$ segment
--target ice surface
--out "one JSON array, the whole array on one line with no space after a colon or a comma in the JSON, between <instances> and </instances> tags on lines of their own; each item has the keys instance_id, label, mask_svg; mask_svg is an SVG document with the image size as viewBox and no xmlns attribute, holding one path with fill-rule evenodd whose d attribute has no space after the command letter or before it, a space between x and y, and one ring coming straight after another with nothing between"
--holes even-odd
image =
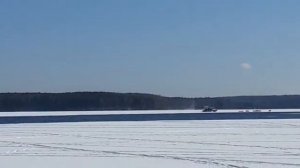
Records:
<instances>
[{"instance_id":1,"label":"ice surface","mask_svg":"<svg viewBox=\"0 0 300 168\"><path fill-rule=\"evenodd\" d=\"M300 167L300 120L225 120L221 121L173 121L127 122L62 123L40 124L18 124L0 125L0 159L1 167L6 168L68 168L97 168L101 167L110 168L120 167L125 168L191 168L195 167L212 168L220 168L224 167L228 168L245 167L265 168Z\"/></svg>"},{"instance_id":2,"label":"ice surface","mask_svg":"<svg viewBox=\"0 0 300 168\"><path fill-rule=\"evenodd\" d=\"M104 114L102 115L109 114L157 114L184 113L202 113L201 109L197 110L145 110L125 111L54 111L48 112L50 111L24 112L0 112L0 117L3 116L51 116L72 115L99 115ZM300 112L300 109L266 109L261 109L261 112L269 112L269 110L273 112ZM222 109L217 111L217 112L222 113L226 113L230 112L231 114L232 112L247 111L244 109ZM248 109L249 112L253 112L253 109ZM211 113L213 112L209 112L207 113Z\"/></svg>"}]
</instances>

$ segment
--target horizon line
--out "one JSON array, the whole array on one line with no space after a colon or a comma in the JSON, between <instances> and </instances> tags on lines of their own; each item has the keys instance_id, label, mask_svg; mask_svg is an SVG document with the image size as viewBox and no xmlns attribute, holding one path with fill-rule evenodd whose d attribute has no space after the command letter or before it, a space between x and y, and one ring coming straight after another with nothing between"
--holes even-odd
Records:
<instances>
[{"instance_id":1,"label":"horizon line","mask_svg":"<svg viewBox=\"0 0 300 168\"><path fill-rule=\"evenodd\" d=\"M125 94L139 94L157 96L171 98L184 98L188 99L207 98L215 98L240 97L261 97L278 96L300 96L300 94L272 94L264 95L266 94L258 95L244 95L226 96L202 96L196 97L178 96L166 96L158 94L149 93L139 92L122 92L104 91L69 91L65 92L0 92L0 94L61 94L80 93L106 93Z\"/></svg>"}]
</instances>

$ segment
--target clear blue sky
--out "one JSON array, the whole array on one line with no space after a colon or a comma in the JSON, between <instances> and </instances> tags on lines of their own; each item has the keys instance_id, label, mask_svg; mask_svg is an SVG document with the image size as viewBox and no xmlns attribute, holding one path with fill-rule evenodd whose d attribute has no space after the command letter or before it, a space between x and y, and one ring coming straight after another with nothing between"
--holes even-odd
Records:
<instances>
[{"instance_id":1,"label":"clear blue sky","mask_svg":"<svg viewBox=\"0 0 300 168\"><path fill-rule=\"evenodd\" d=\"M169 96L184 96L188 97L207 96L286 94L300 94L300 0L153 0L149 1L133 0L0 0L0 92L33 92L100 91L133 92L151 93Z\"/></svg>"}]
</instances>

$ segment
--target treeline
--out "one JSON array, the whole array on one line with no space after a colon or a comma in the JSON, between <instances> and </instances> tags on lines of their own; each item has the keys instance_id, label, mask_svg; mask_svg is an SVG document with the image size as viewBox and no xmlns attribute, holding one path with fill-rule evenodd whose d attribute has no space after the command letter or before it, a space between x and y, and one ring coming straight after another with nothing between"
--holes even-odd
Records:
<instances>
[{"instance_id":1,"label":"treeline","mask_svg":"<svg viewBox=\"0 0 300 168\"><path fill-rule=\"evenodd\" d=\"M0 93L0 111L4 112L5 111L78 111L101 110L156 110L179 109L200 109L204 106L213 106L219 109L234 109L257 108L300 108L300 96L296 95L286 96L249 96L227 97L205 98L191 98L169 97L157 96L159 95L132 93L122 93L100 92L74 92L72 93Z\"/></svg>"}]
</instances>

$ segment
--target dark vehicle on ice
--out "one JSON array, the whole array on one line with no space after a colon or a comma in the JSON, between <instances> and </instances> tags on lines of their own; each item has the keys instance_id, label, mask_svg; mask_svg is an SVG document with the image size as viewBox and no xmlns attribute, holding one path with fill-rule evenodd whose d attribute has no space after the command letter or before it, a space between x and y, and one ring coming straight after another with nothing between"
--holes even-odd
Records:
<instances>
[{"instance_id":1,"label":"dark vehicle on ice","mask_svg":"<svg viewBox=\"0 0 300 168\"><path fill-rule=\"evenodd\" d=\"M218 110L216 108L208 106L205 106L202 111L203 112L215 112Z\"/></svg>"}]
</instances>

